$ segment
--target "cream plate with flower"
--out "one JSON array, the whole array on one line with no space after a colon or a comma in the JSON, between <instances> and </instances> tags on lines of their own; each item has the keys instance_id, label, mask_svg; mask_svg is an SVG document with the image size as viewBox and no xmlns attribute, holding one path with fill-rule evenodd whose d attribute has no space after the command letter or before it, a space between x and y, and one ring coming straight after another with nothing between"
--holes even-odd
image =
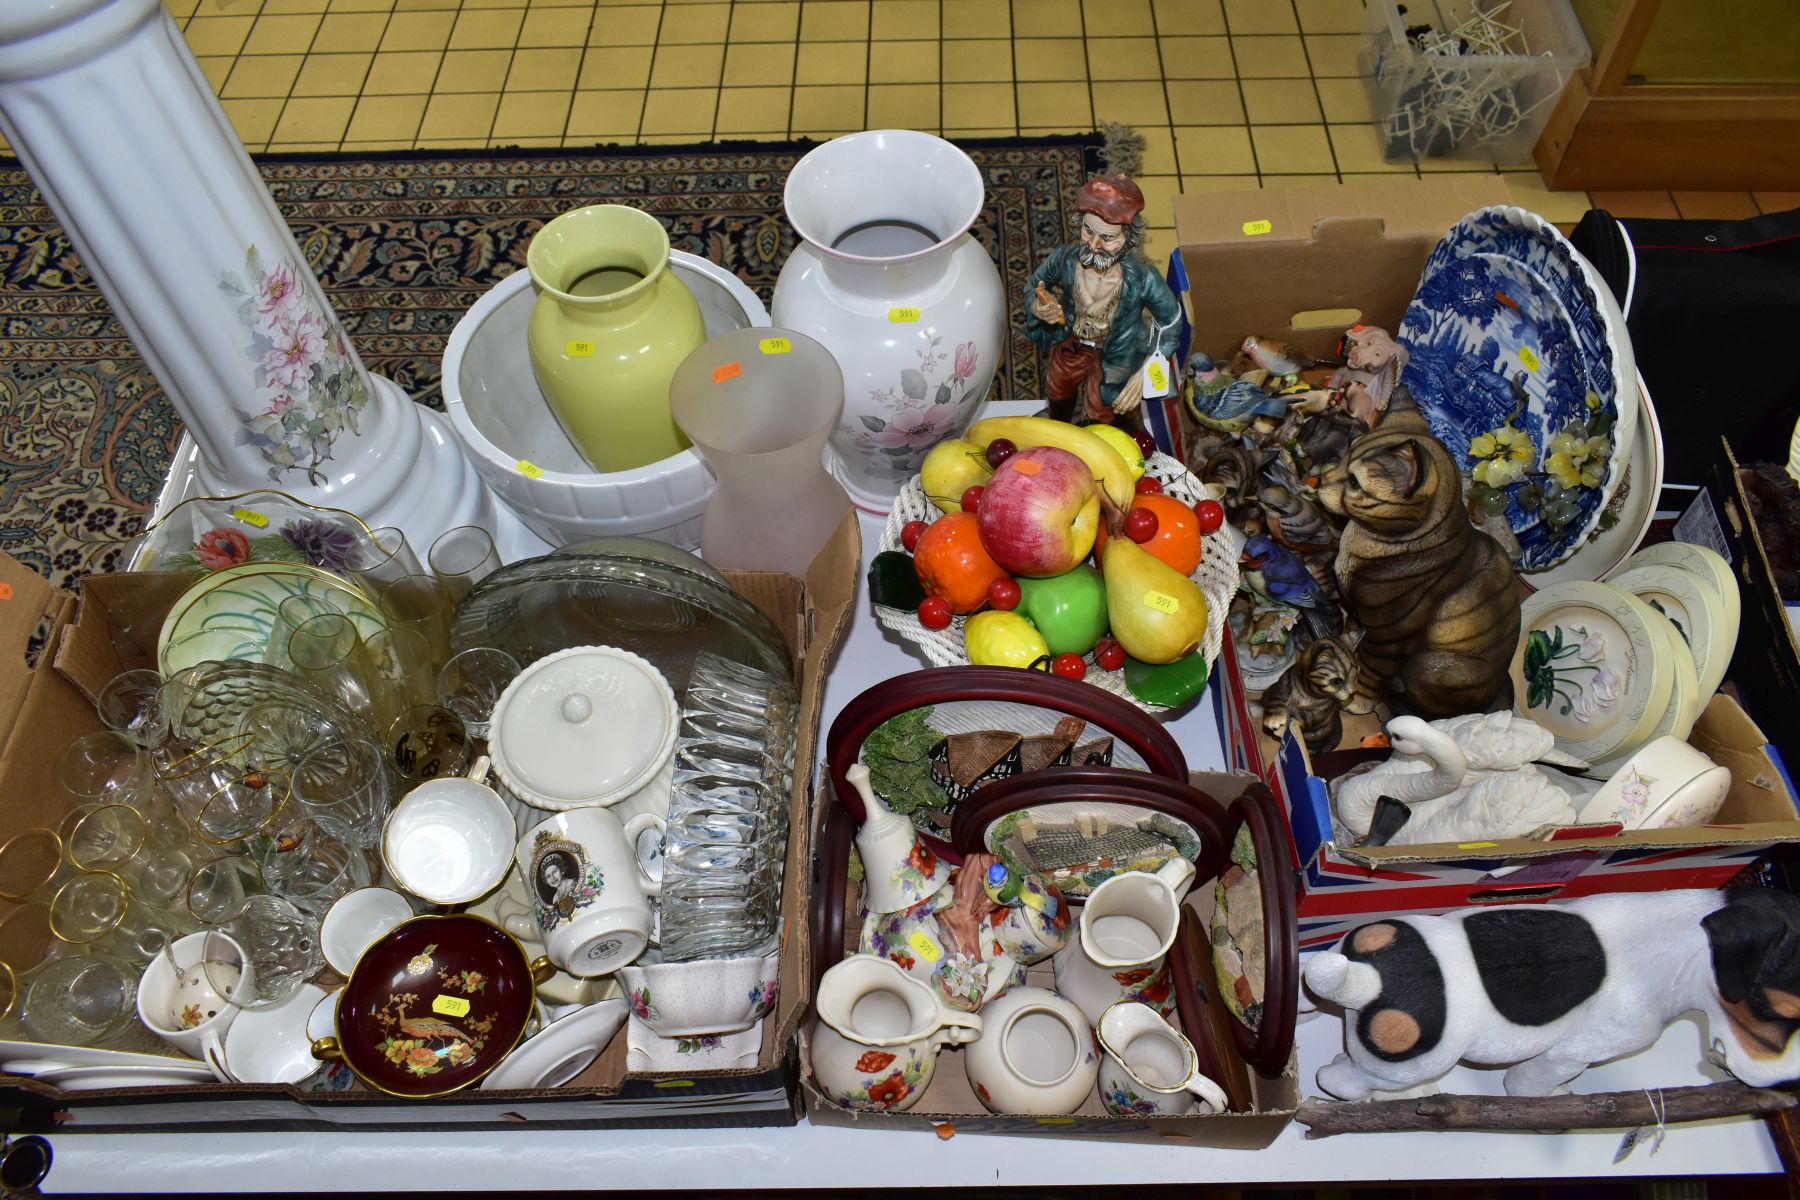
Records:
<instances>
[{"instance_id":1,"label":"cream plate with flower","mask_svg":"<svg viewBox=\"0 0 1800 1200\"><path fill-rule=\"evenodd\" d=\"M1551 731L1562 751L1590 762L1604 763L1628 753L1651 737L1668 712L1675 683L1675 649L1655 624L1656 612L1631 594L1604 584L1575 582L1551 586L1530 596L1522 606L1521 638L1511 666L1515 711Z\"/></svg>"},{"instance_id":2,"label":"cream plate with flower","mask_svg":"<svg viewBox=\"0 0 1800 1200\"><path fill-rule=\"evenodd\" d=\"M1606 581L1633 594L1667 617L1693 659L1701 696L1710 697L1719 687L1735 648L1736 622L1727 619L1723 604L1716 591L1699 577L1673 566L1648 563L1630 566Z\"/></svg>"}]
</instances>

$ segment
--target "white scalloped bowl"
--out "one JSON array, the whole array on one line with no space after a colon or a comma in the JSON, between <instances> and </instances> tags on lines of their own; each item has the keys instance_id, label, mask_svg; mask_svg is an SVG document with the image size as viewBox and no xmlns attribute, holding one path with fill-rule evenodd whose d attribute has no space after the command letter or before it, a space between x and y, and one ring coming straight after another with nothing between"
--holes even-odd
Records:
<instances>
[{"instance_id":1,"label":"white scalloped bowl","mask_svg":"<svg viewBox=\"0 0 1800 1200\"><path fill-rule=\"evenodd\" d=\"M638 535L694 550L698 548L700 520L716 480L694 449L634 470L601 474L589 467L560 425L538 386L529 358L526 329L536 297L528 273L521 269L493 286L458 321L445 351L442 369L443 399L452 430L466 448L478 474L530 528L554 546L595 536ZM671 251L671 269L689 286L701 308L709 338L735 329L769 326L768 310L745 284L716 263L679 251ZM521 462L540 469L537 475L522 473Z\"/></svg>"}]
</instances>

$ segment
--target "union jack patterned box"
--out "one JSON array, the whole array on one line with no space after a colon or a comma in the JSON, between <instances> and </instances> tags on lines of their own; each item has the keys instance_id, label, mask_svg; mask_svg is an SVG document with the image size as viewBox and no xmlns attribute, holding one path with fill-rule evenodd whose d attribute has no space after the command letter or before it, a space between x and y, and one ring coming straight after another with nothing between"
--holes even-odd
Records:
<instances>
[{"instance_id":1,"label":"union jack patterned box","mask_svg":"<svg viewBox=\"0 0 1800 1200\"><path fill-rule=\"evenodd\" d=\"M1766 738L1731 695L1716 694L1693 731L1690 742L1733 773L1733 788L1714 822L1701 828L1611 833L1595 825L1561 830L1548 839L1347 849L1335 845L1325 783L1365 752L1322 756L1318 768L1291 734L1267 757L1266 740L1253 722L1234 647L1228 634L1210 693L1229 767L1264 777L1285 813L1299 889L1298 915L1301 953L1329 946L1355 926L1386 916L1445 912L1469 905L1570 899L1591 894L1721 886L1775 844L1800 842L1800 824L1792 784L1769 751Z\"/></svg>"}]
</instances>

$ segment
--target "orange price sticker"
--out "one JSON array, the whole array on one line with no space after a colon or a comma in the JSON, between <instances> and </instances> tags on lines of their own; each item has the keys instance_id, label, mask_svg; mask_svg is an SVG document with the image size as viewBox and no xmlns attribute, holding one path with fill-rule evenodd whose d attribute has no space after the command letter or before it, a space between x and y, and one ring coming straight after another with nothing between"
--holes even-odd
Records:
<instances>
[{"instance_id":1,"label":"orange price sticker","mask_svg":"<svg viewBox=\"0 0 1800 1200\"><path fill-rule=\"evenodd\" d=\"M711 373L711 378L715 384L722 383L738 377L743 373L742 361L732 361L715 368Z\"/></svg>"},{"instance_id":2,"label":"orange price sticker","mask_svg":"<svg viewBox=\"0 0 1800 1200\"><path fill-rule=\"evenodd\" d=\"M1039 473L1042 468L1042 464L1036 460L1015 460L1013 469L1018 473L1030 476Z\"/></svg>"},{"instance_id":3,"label":"orange price sticker","mask_svg":"<svg viewBox=\"0 0 1800 1200\"><path fill-rule=\"evenodd\" d=\"M468 1000L464 998L439 993L432 1001L432 1011L437 1014L455 1017L461 1017L467 1015L471 1006Z\"/></svg>"},{"instance_id":4,"label":"orange price sticker","mask_svg":"<svg viewBox=\"0 0 1800 1200\"><path fill-rule=\"evenodd\" d=\"M0 602L12 600L14 593L12 586L8 583L0 582Z\"/></svg>"},{"instance_id":5,"label":"orange price sticker","mask_svg":"<svg viewBox=\"0 0 1800 1200\"><path fill-rule=\"evenodd\" d=\"M1145 592L1143 602L1145 606L1168 614L1178 613L1181 604L1177 598L1153 590Z\"/></svg>"}]
</instances>

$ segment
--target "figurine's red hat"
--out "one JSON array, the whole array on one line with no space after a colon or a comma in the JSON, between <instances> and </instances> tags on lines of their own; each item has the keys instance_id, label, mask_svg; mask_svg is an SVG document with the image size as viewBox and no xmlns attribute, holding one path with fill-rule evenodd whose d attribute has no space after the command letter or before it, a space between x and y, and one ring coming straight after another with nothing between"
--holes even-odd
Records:
<instances>
[{"instance_id":1,"label":"figurine's red hat","mask_svg":"<svg viewBox=\"0 0 1800 1200\"><path fill-rule=\"evenodd\" d=\"M1122 174L1114 173L1095 176L1086 182L1077 193L1075 204L1078 211L1092 213L1114 225L1126 225L1133 221L1145 208L1145 199L1139 187L1128 177Z\"/></svg>"}]
</instances>

